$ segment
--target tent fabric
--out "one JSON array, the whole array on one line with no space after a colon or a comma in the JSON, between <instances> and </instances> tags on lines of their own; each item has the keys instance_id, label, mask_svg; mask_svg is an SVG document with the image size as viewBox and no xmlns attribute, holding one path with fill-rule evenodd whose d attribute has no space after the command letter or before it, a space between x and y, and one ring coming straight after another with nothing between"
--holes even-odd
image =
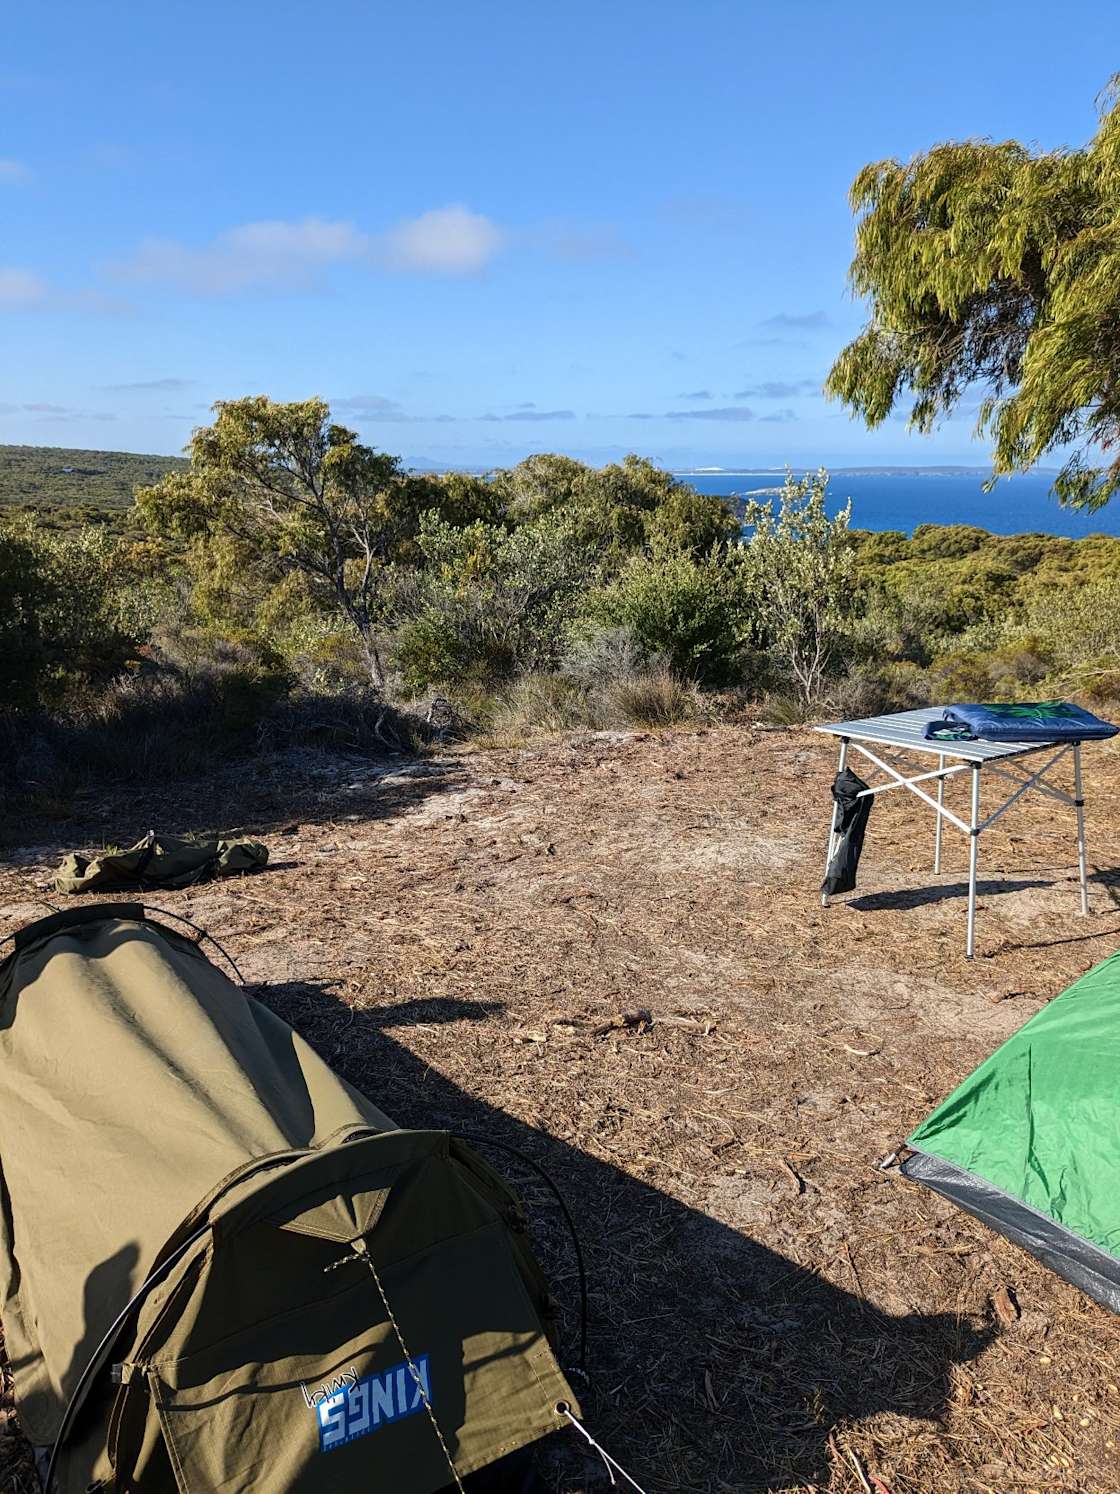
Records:
<instances>
[{"instance_id":1,"label":"tent fabric","mask_svg":"<svg viewBox=\"0 0 1120 1494\"><path fill-rule=\"evenodd\" d=\"M1120 1310L1120 1152L1116 1131L1116 1076L1120 1069L1120 956L1103 961L1043 1009L969 1076L907 1139L917 1154L903 1165L905 1173L953 1199L1038 1255L1045 1263L1114 1310Z\"/></svg>"},{"instance_id":2,"label":"tent fabric","mask_svg":"<svg viewBox=\"0 0 1120 1494\"><path fill-rule=\"evenodd\" d=\"M150 831L143 839L127 850L87 858L76 852L64 856L54 883L56 890L69 894L121 891L156 886L180 888L211 877L242 873L258 869L268 862L267 846L244 838L191 840Z\"/></svg>"},{"instance_id":3,"label":"tent fabric","mask_svg":"<svg viewBox=\"0 0 1120 1494\"><path fill-rule=\"evenodd\" d=\"M416 1374L460 1477L563 1425L555 1406L576 1403L548 1342L548 1291L520 1232L518 1200L481 1158L443 1131L401 1131L382 1110L339 1078L295 1032L212 965L192 941L146 918L139 905L113 904L70 909L22 930L0 970L0 1303L20 1420L32 1444L49 1447L95 1346L155 1266L203 1231L124 1325L93 1379L65 1448L56 1489L79 1494L97 1482L143 1494L186 1494L187 1490L435 1493L452 1479Z\"/></svg>"},{"instance_id":4,"label":"tent fabric","mask_svg":"<svg viewBox=\"0 0 1120 1494\"><path fill-rule=\"evenodd\" d=\"M1075 704L1062 701L1031 703L957 704L944 708L943 719L948 725L966 727L973 737L995 742L1022 742L1075 741L1105 739L1116 735L1120 729ZM934 721L927 728L927 737L934 737L939 723Z\"/></svg>"},{"instance_id":5,"label":"tent fabric","mask_svg":"<svg viewBox=\"0 0 1120 1494\"><path fill-rule=\"evenodd\" d=\"M854 891L858 865L862 852L866 829L873 802L873 796L866 792L869 786L851 770L846 768L836 776L831 787L832 796L840 811L837 829L839 837L836 848L829 862L821 890L828 895Z\"/></svg>"}]
</instances>

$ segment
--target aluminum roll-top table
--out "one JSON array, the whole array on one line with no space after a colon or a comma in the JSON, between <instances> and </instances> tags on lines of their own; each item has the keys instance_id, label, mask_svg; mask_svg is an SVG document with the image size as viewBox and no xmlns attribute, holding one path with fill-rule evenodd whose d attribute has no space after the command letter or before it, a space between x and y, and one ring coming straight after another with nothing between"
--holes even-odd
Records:
<instances>
[{"instance_id":1,"label":"aluminum roll-top table","mask_svg":"<svg viewBox=\"0 0 1120 1494\"><path fill-rule=\"evenodd\" d=\"M942 828L946 822L970 837L966 953L970 960L974 955L978 852L979 838L1024 794L1031 790L1075 809L1082 915L1089 912L1081 766L1081 741L1042 740L1037 742L937 741L924 737L928 723L942 720L943 709L933 707L817 726L815 730L839 738L839 772L845 769L850 748L888 775L888 781L868 788L859 798L904 788L936 812L933 871L941 871ZM970 815L967 822L943 805L945 779L960 773L971 773ZM980 817L980 772L1016 784L1015 789L982 821ZM918 754L937 758L937 769L912 773L904 764L894 765L872 750L875 746L899 754ZM1074 793L1070 795L1046 777L1066 756L1073 756ZM839 807L834 803L826 860L826 869L836 848ZM1048 753L1047 760L1033 772L1024 760ZM828 895L822 893L822 905L828 906ZM924 785L937 788L935 797Z\"/></svg>"}]
</instances>

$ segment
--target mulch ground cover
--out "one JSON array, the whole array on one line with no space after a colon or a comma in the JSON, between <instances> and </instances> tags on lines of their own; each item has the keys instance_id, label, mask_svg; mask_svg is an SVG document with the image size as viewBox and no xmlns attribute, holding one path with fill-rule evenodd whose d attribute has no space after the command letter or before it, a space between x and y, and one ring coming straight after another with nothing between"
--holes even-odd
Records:
<instances>
[{"instance_id":1,"label":"mulch ground cover","mask_svg":"<svg viewBox=\"0 0 1120 1494\"><path fill-rule=\"evenodd\" d=\"M511 749L460 750L375 764L292 754L165 789L86 797L66 821L24 823L0 866L0 935L47 910L50 870L62 849L130 843L151 825L174 832L239 828L267 839L273 859L264 873L151 898L207 927L234 956L247 982L401 1124L444 1127L521 1150L546 1168L571 1202L585 1246L590 1282L588 1424L649 1493L788 1490L889 1494L1120 1488L1120 1322L998 1236L878 1162L993 1048L1082 972L1120 946L1120 749L1108 743L1085 750L1093 913L1079 917L1072 814L1027 795L982 840L977 960L963 958L967 839L947 830L943 873L932 876L933 818L899 792L875 803L857 892L822 910L819 897L834 759L832 744L810 732L722 727L660 734L592 733ZM494 1147L487 1155L523 1188L564 1315L568 1363L578 1339L575 1264L549 1191L517 1158ZM543 1475L558 1494L609 1487L603 1465L572 1433L541 1452ZM0 1488L30 1494L34 1479L10 1408L0 1443Z\"/></svg>"}]
</instances>

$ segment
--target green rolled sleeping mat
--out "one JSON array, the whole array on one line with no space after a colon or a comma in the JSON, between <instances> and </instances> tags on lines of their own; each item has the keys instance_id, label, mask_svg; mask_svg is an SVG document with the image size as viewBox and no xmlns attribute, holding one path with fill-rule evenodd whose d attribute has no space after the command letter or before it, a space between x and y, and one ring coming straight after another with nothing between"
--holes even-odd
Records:
<instances>
[{"instance_id":1,"label":"green rolled sleeping mat","mask_svg":"<svg viewBox=\"0 0 1120 1494\"><path fill-rule=\"evenodd\" d=\"M49 1493L221 1494L430 1494L484 1477L501 1460L565 1425L564 1407L579 1411L551 1342L547 1287L525 1241L517 1197L471 1149L445 1131L404 1130L343 1080L287 1025L210 963L195 942L150 919L139 905L119 903L70 909L21 929L0 973L0 1305L19 1418L44 1475L55 1452Z\"/></svg>"},{"instance_id":2,"label":"green rolled sleeping mat","mask_svg":"<svg viewBox=\"0 0 1120 1494\"><path fill-rule=\"evenodd\" d=\"M79 853L69 853L64 857L55 878L55 890L69 894L118 891L154 887L181 888L211 878L256 871L268 862L268 850L263 844L244 838L212 837L208 839L191 839L149 831L145 837L125 851L106 851L90 859Z\"/></svg>"}]
</instances>

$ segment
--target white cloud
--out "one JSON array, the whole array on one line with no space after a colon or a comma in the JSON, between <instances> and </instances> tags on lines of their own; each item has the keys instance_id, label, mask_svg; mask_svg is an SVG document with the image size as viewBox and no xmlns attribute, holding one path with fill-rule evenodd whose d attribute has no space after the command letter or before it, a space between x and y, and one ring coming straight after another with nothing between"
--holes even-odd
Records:
<instances>
[{"instance_id":1,"label":"white cloud","mask_svg":"<svg viewBox=\"0 0 1120 1494\"><path fill-rule=\"evenodd\" d=\"M133 314L135 308L128 304L105 295L102 291L95 289L68 290L52 286L45 278L30 270L14 267L0 267L0 311L64 312L69 310L113 316L128 316Z\"/></svg>"},{"instance_id":2,"label":"white cloud","mask_svg":"<svg viewBox=\"0 0 1120 1494\"><path fill-rule=\"evenodd\" d=\"M143 240L133 255L108 267L115 278L133 283L169 285L199 295L224 295L250 290L297 290L315 287L328 267L346 263L363 263L387 270L459 275L479 272L501 248L505 235L491 220L462 206L450 206L399 223L382 234L370 235L350 221L309 217L298 221L268 220L248 223L222 232L205 245L193 246L171 238L153 237Z\"/></svg>"},{"instance_id":3,"label":"white cloud","mask_svg":"<svg viewBox=\"0 0 1120 1494\"><path fill-rule=\"evenodd\" d=\"M25 309L43 305L49 299L49 287L43 278L25 269L0 267L0 308L15 309Z\"/></svg>"},{"instance_id":4,"label":"white cloud","mask_svg":"<svg viewBox=\"0 0 1120 1494\"><path fill-rule=\"evenodd\" d=\"M241 225L216 236L210 243L196 247L167 238L147 238L131 258L109 268L118 279L136 283L167 284L198 294L226 294L254 288L279 289L313 286L321 270L331 264L360 259L368 249L368 238L351 223L310 217L297 222L267 220Z\"/></svg>"},{"instance_id":5,"label":"white cloud","mask_svg":"<svg viewBox=\"0 0 1120 1494\"><path fill-rule=\"evenodd\" d=\"M33 173L30 168L24 163L11 158L0 158L0 184L20 184L31 180Z\"/></svg>"},{"instance_id":6,"label":"white cloud","mask_svg":"<svg viewBox=\"0 0 1120 1494\"><path fill-rule=\"evenodd\" d=\"M375 257L389 269L460 275L481 272L504 246L506 235L492 220L460 204L428 211L413 219L403 221L379 237L375 245Z\"/></svg>"}]
</instances>

